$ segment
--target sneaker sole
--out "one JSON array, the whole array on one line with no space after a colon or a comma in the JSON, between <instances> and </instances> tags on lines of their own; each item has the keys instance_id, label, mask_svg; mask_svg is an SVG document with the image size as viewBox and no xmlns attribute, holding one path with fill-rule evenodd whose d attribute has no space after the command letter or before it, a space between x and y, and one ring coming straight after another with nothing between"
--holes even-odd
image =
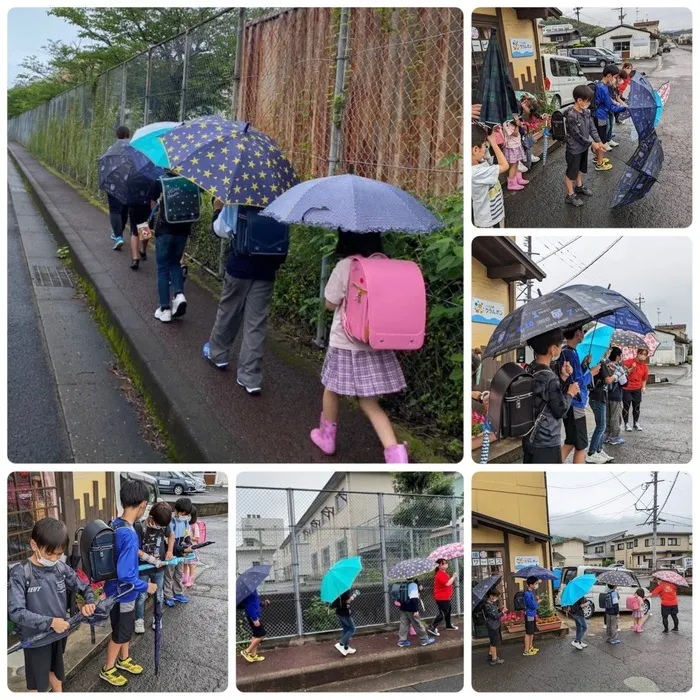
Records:
<instances>
[{"instance_id":1,"label":"sneaker sole","mask_svg":"<svg viewBox=\"0 0 700 700\"><path fill-rule=\"evenodd\" d=\"M98 677L114 687L123 687L127 685L129 680L125 679L126 682L122 683L118 683L114 682L100 673Z\"/></svg>"},{"instance_id":2,"label":"sneaker sole","mask_svg":"<svg viewBox=\"0 0 700 700\"><path fill-rule=\"evenodd\" d=\"M133 675L142 675L144 671L144 669L143 669L139 672L135 672L125 667L121 666L117 663L116 666L120 671L124 671Z\"/></svg>"},{"instance_id":3,"label":"sneaker sole","mask_svg":"<svg viewBox=\"0 0 700 700\"><path fill-rule=\"evenodd\" d=\"M261 390L260 388L252 389L249 388L242 383L237 379L236 382L239 386L245 389L248 394L252 396L256 396L261 394Z\"/></svg>"}]
</instances>

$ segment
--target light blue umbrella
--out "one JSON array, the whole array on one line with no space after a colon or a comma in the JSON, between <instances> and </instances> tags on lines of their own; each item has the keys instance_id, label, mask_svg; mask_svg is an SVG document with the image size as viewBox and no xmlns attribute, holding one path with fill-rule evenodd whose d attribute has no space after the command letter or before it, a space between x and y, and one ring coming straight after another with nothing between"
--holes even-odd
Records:
<instances>
[{"instance_id":1,"label":"light blue umbrella","mask_svg":"<svg viewBox=\"0 0 700 700\"><path fill-rule=\"evenodd\" d=\"M443 226L441 222L420 202L411 195L396 187L387 183L354 175L347 174L305 181L288 189L263 210L260 214L288 224L302 224L354 233L387 232L392 231L427 234Z\"/></svg>"},{"instance_id":2,"label":"light blue umbrella","mask_svg":"<svg viewBox=\"0 0 700 700\"><path fill-rule=\"evenodd\" d=\"M330 603L337 599L340 595L350 589L355 579L362 569L361 558L360 556L342 559L335 563L323 577L321 584L320 598L322 602Z\"/></svg>"},{"instance_id":3,"label":"light blue umbrella","mask_svg":"<svg viewBox=\"0 0 700 700\"><path fill-rule=\"evenodd\" d=\"M130 144L150 159L152 163L163 168L169 168L169 163L166 151L160 137L168 133L173 129L180 125L180 122L173 122L166 121L149 124L140 128L133 134Z\"/></svg>"},{"instance_id":4,"label":"light blue umbrella","mask_svg":"<svg viewBox=\"0 0 700 700\"><path fill-rule=\"evenodd\" d=\"M592 574L584 574L574 578L569 582L565 584L564 589L561 595L561 606L571 606L578 600L587 594L592 588L596 582L596 576Z\"/></svg>"},{"instance_id":5,"label":"light blue umbrella","mask_svg":"<svg viewBox=\"0 0 700 700\"><path fill-rule=\"evenodd\" d=\"M616 328L602 324L596 324L593 329L589 330L577 347L577 353L581 362L588 355L592 356L590 366L592 367L599 363L606 353L611 344L611 340Z\"/></svg>"}]
</instances>

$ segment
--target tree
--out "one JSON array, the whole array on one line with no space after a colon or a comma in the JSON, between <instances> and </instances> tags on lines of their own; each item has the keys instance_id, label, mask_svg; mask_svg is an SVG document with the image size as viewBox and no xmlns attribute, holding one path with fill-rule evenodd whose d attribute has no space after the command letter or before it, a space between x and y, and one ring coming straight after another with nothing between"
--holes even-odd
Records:
<instances>
[{"instance_id":1,"label":"tree","mask_svg":"<svg viewBox=\"0 0 700 700\"><path fill-rule=\"evenodd\" d=\"M454 478L441 472L400 472L394 474L393 485L395 493L406 494L391 515L391 520L396 526L419 528L432 528L444 526L451 523L452 510L451 501L448 497L454 495ZM441 496L442 498L425 498L426 495Z\"/></svg>"}]
</instances>

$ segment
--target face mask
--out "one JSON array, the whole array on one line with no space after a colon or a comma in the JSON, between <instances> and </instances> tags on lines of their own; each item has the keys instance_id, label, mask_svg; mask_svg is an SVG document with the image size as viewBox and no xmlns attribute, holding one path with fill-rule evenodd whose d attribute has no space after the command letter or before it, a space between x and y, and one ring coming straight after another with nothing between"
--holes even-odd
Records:
<instances>
[{"instance_id":1,"label":"face mask","mask_svg":"<svg viewBox=\"0 0 700 700\"><path fill-rule=\"evenodd\" d=\"M184 516L177 516L177 520L181 522L189 522L190 516L186 516L188 515Z\"/></svg>"},{"instance_id":2,"label":"face mask","mask_svg":"<svg viewBox=\"0 0 700 700\"><path fill-rule=\"evenodd\" d=\"M555 362L559 360L561 355L561 348L559 348L559 354L555 357L553 354L553 361L555 361Z\"/></svg>"},{"instance_id":3,"label":"face mask","mask_svg":"<svg viewBox=\"0 0 700 700\"><path fill-rule=\"evenodd\" d=\"M38 551L37 554L37 558L40 564L45 567L52 567L58 564L60 560L50 560L45 558L38 554Z\"/></svg>"}]
</instances>

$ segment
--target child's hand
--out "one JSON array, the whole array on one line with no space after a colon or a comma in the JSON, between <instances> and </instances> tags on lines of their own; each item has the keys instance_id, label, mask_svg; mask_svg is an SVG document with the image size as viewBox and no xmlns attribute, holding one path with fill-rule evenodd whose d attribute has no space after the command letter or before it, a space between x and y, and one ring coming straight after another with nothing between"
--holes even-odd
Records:
<instances>
[{"instance_id":1,"label":"child's hand","mask_svg":"<svg viewBox=\"0 0 700 700\"><path fill-rule=\"evenodd\" d=\"M590 369L591 374L594 378L599 373L601 368L600 365L596 365L596 366Z\"/></svg>"},{"instance_id":2,"label":"child's hand","mask_svg":"<svg viewBox=\"0 0 700 700\"><path fill-rule=\"evenodd\" d=\"M168 551L166 554L165 559L167 561L169 561L173 559L173 553L172 551Z\"/></svg>"},{"instance_id":3,"label":"child's hand","mask_svg":"<svg viewBox=\"0 0 700 700\"><path fill-rule=\"evenodd\" d=\"M566 381L570 377L573 372L573 369L569 361L565 361L562 366L560 376L562 381Z\"/></svg>"},{"instance_id":4,"label":"child's hand","mask_svg":"<svg viewBox=\"0 0 700 700\"><path fill-rule=\"evenodd\" d=\"M255 620L254 622L253 620L253 626L258 627L259 627L261 623L260 622L259 620Z\"/></svg>"},{"instance_id":5,"label":"child's hand","mask_svg":"<svg viewBox=\"0 0 700 700\"><path fill-rule=\"evenodd\" d=\"M190 547L186 547L183 551L185 552L183 553L191 553L193 551L191 545Z\"/></svg>"},{"instance_id":6,"label":"child's hand","mask_svg":"<svg viewBox=\"0 0 700 700\"><path fill-rule=\"evenodd\" d=\"M573 397L580 393L580 388L577 382L573 382L568 388L567 393L571 396Z\"/></svg>"},{"instance_id":7,"label":"child's hand","mask_svg":"<svg viewBox=\"0 0 700 700\"><path fill-rule=\"evenodd\" d=\"M51 625L51 627L55 632L60 634L64 632L69 629L69 625L68 621L62 618L53 618Z\"/></svg>"},{"instance_id":8,"label":"child's hand","mask_svg":"<svg viewBox=\"0 0 700 700\"><path fill-rule=\"evenodd\" d=\"M480 119L480 115L482 107L482 105L480 104L472 104L471 111L471 115L472 119L476 119L476 120Z\"/></svg>"},{"instance_id":9,"label":"child's hand","mask_svg":"<svg viewBox=\"0 0 700 700\"><path fill-rule=\"evenodd\" d=\"M414 614L414 617L418 618L419 617L419 613L417 610Z\"/></svg>"},{"instance_id":10,"label":"child's hand","mask_svg":"<svg viewBox=\"0 0 700 700\"><path fill-rule=\"evenodd\" d=\"M266 607L270 605L271 603L269 599L265 599L263 603Z\"/></svg>"},{"instance_id":11,"label":"child's hand","mask_svg":"<svg viewBox=\"0 0 700 700\"><path fill-rule=\"evenodd\" d=\"M95 605L93 604L85 604L81 609L81 614L85 617L89 617L93 615L95 610Z\"/></svg>"},{"instance_id":12,"label":"child's hand","mask_svg":"<svg viewBox=\"0 0 700 700\"><path fill-rule=\"evenodd\" d=\"M155 565L158 570L160 568L165 565L164 564L161 560L157 560Z\"/></svg>"},{"instance_id":13,"label":"child's hand","mask_svg":"<svg viewBox=\"0 0 700 700\"><path fill-rule=\"evenodd\" d=\"M147 594L151 595L156 593L158 587L156 583L150 582L148 585Z\"/></svg>"}]
</instances>

